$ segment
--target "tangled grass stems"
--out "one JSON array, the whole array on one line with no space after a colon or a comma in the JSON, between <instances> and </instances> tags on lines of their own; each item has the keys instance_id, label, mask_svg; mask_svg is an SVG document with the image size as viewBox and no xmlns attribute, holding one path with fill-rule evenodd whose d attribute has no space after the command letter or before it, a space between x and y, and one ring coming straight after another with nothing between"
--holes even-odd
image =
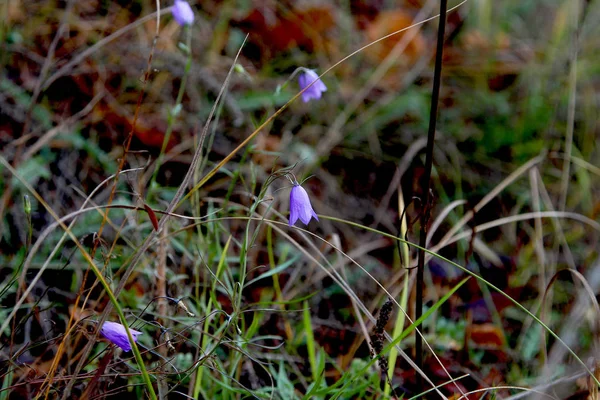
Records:
<instances>
[{"instance_id":1,"label":"tangled grass stems","mask_svg":"<svg viewBox=\"0 0 600 400\"><path fill-rule=\"evenodd\" d=\"M136 262L138 265L132 274L142 279L147 277L144 275L152 272L151 266L154 265L150 254L156 250L156 244L160 249L168 249L173 255L169 260L173 268L170 265L167 272L176 274L181 273L181 276L173 276L174 285L178 285L184 279L182 276L190 271L188 276L195 275L196 288L186 285L176 289L177 294L174 296L190 297L191 305L190 309L197 315L202 315L209 301L208 293L216 287L220 299L228 303L220 305L217 302L217 294L210 293L213 309L228 307L230 301L238 308L232 312L228 309L229 315L237 315L239 324L233 324L231 329L226 335L229 338L222 344L226 356L214 362L212 358L205 360L206 365L219 370L222 377L203 367L204 364L198 364L195 368L204 368L204 374L212 375L210 381L205 380L200 393L205 397L212 397L218 390L229 390L231 388L238 390L234 393L229 394L233 397L245 389L239 389L243 385L252 390L257 388L254 384L258 383L252 380L249 386L243 379L238 379L242 370L244 374L248 373L252 379L256 365L254 360L248 360L246 357L256 356L252 348L244 349L246 346L250 346L248 340L253 339L252 334L255 333L255 327L249 323L254 321L263 321L257 324L263 324L269 312L252 311L249 308L253 304L251 301L249 308L244 307L245 299L240 296L251 292L253 296L260 290L264 282L253 283L262 277L264 270L259 270L255 263L259 264L263 261L266 252L264 247L261 247L265 238L263 234L267 229L269 233L275 232L273 224L267 220L271 219L281 222L282 219L279 214L272 212L269 207L278 203L261 203L267 207L265 209L260 209L260 213L256 207L238 207L233 199L239 194L239 191L234 191L234 186L243 185L248 192L254 193L259 184L264 184L261 180L265 176L261 174L267 171L258 170L258 175L255 175L256 169L249 170L246 168L254 168L246 164L252 162L256 149L248 147L241 151L245 154L236 162L238 164L230 169L230 164L235 159L232 158L225 166L226 171L217 171L212 179L215 182L211 184L211 187L206 183L202 190L195 190L191 203L183 204L182 210L185 207L188 213L191 208L192 218L179 221L176 219L181 217L171 211L167 210L165 220L168 219L167 226L161 232L164 236L156 235L145 252ZM291 244L287 242L285 236L280 239L278 234L277 240L273 240L272 236L269 236L268 252L269 252L269 264L274 271L272 275L275 282L279 283L279 276L282 281L287 282L278 288L275 288L276 293L271 300L278 299L283 303L290 299L295 299L296 295L311 289L313 285L326 276L326 269L333 275L333 272L339 272L338 280L334 280L335 290L339 291L345 299L347 296L338 287L338 282L342 282L340 285L346 292L348 288L352 288L359 297L364 307L372 313L382 302L385 292L376 288L377 294L367 300L360 294L360 290L363 290L363 286L354 287L354 275L361 276L363 283L369 284L367 290L373 289L370 279L366 279L360 271L358 271L353 265L350 265L348 261L337 254L336 250L330 250L329 246L303 234L301 231L291 231L282 229L288 233L296 240L296 243ZM557 171L562 163L553 163L549 166L552 175L545 176L543 181L538 170L538 164L528 169L531 191L525 192L524 196L529 194L534 197L536 202L533 203L533 211L535 212L531 214L522 214L523 210L521 208L527 208L527 198L525 202L519 202L516 207L517 218L509 217L508 219L496 219L497 216L493 216L493 221L486 223L483 228L491 228L511 223L513 229L518 232L524 232L526 238L534 237L531 233L534 231L530 225L534 224L518 222L517 221L524 221L532 217L535 223L535 235L538 248L552 240L556 247L552 251L555 253L548 252L550 262L548 269L538 269L537 274L542 275L537 282L539 287L542 287L544 278L549 279L553 274L550 272L559 263L563 263L562 259L557 264L552 261L552 257L562 253L558 246L564 245L560 242L562 239L546 228L544 218L550 218L554 221L560 221L565 226L565 231L568 235L564 242L568 245L573 245L573 235L579 235L583 229L593 231L586 227L581 229L581 224L573 224L563 218L574 218L582 222L585 218L578 218L586 213L587 210L581 211L581 214L571 213L571 214L557 214L550 205L553 203L552 198L545 193L545 189L546 177L556 178L560 172L564 174L564 167L562 171ZM378 260L379 249L386 251L386 255L389 255L388 250L394 251L392 265L397 266L399 264L393 246L391 246L388 238L377 233L364 232L361 230L343 226L339 223L332 223L326 220L322 226L325 228L334 228L330 230L334 231L338 229L341 231L340 237L345 238L345 233L353 235L353 238L372 238L374 235L376 239L367 246L361 243L358 246L346 246L353 249L348 251L347 258L357 260L368 271L372 272L369 268L374 264L373 280L377 279L395 296L402 308L407 309L406 302L400 299L400 295L406 296L409 291L408 288L409 287L408 273L406 271L393 271L392 275L398 278L389 280L385 277L381 278L377 274L381 271L381 260ZM202 357L202 352L209 349L202 349L200 345L203 337L201 336L199 341L197 336L206 333L205 337L211 349L213 344L218 342L218 338L212 337L219 325L223 323L223 317L217 316L208 324L194 325L194 320L189 318L183 318L183 314L163 316L179 326L172 330L166 324L160 324L160 314L163 312L156 313L152 309L136 316L137 318L148 320L152 318L156 321L155 329L150 327L150 331L157 332L161 330L161 339L164 334L165 341L171 341L166 335L174 334L178 353L172 353L174 357L188 357L195 362L204 358ZM110 275L116 270L117 280L122 271L116 270L114 267L128 268L132 263L133 258L126 258L139 250L137 243L142 243L145 234L151 229L147 219L141 221L136 212L131 212L125 208L111 215L112 221L118 221L122 216L129 221L118 226L119 222L115 226L116 235L126 239L125 242L120 241L118 245L116 241L111 244L104 245L105 251L102 252L103 260L111 268L105 271ZM200 229L200 224L192 224L198 227L197 232L186 232L180 236L174 236L171 231L173 228L181 232L178 228L188 223L187 221L203 221L197 217L204 214L206 209L208 213L214 212L215 208L220 206L203 195L207 193L212 196L216 188L216 193L220 193L218 188L222 188L224 181L226 185L226 180L230 179L230 189L225 197L226 201L231 201L231 208L226 204L219 214L234 215L241 213L250 217L256 217L260 219L254 220L252 223L250 221L214 223ZM425 244L427 245L422 247L433 249L430 245L432 240L436 240L446 232L440 233L440 228L450 223L452 228L456 227L456 222L463 211L461 210L462 200L455 201L454 203L450 203L450 196L447 193L453 193L450 190L446 192L447 186L442 180L444 175L440 174L440 182L433 178L438 186L435 187L441 192L444 202L450 203L446 209L442 210L442 214L439 215L427 235ZM285 361L281 362L285 369L279 370L295 376L293 379L296 379L294 385L297 391L301 391L304 388L314 394L314 390L319 390L314 388L309 389L310 376L304 374L306 371L300 371L302 361L294 359L294 353L298 348L294 348L292 344L290 347L282 350L284 352L291 350L291 354L276 355L278 357L284 357ZM358 342L364 346L363 336L355 324L358 322L363 332L368 331L362 327L372 323L365 318L366 324L363 323L363 311L353 303L356 303L353 297L350 297L354 309L349 308L344 309L345 312L349 311L351 320L354 319L354 325L349 329L355 337L350 351L346 355L348 357L344 360L344 363L350 358L354 357L357 353L355 349L358 349ZM336 362L324 361L327 353L325 346L315 343L311 352L311 371L314 379L316 375L317 379L314 383L329 385L330 382L317 380L321 377L320 373L332 367L337 368ZM483 257L487 259L486 254L480 252L475 244L479 241L483 247L489 244L483 242L483 238L478 233L477 229L482 227L480 224L475 229L465 229L466 224L463 220L463 226L459 227L453 235L448 236L446 242L443 244L443 247L467 237L460 235L470 235L469 246L473 244L474 251L483 254ZM380 219L394 210L390 210L390 199L375 206L377 208L377 219L373 226L378 227L380 225L387 229L379 228L391 232L396 232L387 219ZM294 316L275 316L279 320L285 320L289 324L286 327L286 333L281 335L291 338L297 333L294 331ZM312 329L311 324L323 325L326 322L320 317L311 320L309 312L304 311L306 316L305 329L308 337L308 328ZM324 209L327 202L333 194L331 189L324 184L322 187L327 190L320 193L325 201L317 206L318 209ZM458 173L454 174L454 185L461 186L465 180L468 186L470 177L467 174ZM539 328L532 319L525 317L525 321L520 329L520 338L526 337L525 322L531 323L537 331L546 332ZM449 259L460 260L464 258L467 260L467 256L465 256L465 242L459 243L457 248L458 256ZM205 161L208 164L211 161L211 169L216 164L222 156L221 155L212 154L210 161L208 157L201 157L201 166ZM267 367L265 374L273 379L278 380L277 366L274 364L274 368ZM342 245L343 241L338 239L334 232L330 241L338 249L347 249ZM158 199L171 198L172 193L167 190L162 193L157 192L154 187L150 193L159 195ZM169 151L167 156L155 165L168 170L169 167L164 165L164 161L173 157L176 152ZM30 328L33 325L34 327L37 321L33 318L22 323L16 328ZM214 391L210 386L214 386L211 379L215 379L227 386L227 389L215 389ZM66 238L69 237L63 233L54 231L56 236L51 236L49 241L52 247L58 238L62 235ZM296 263L293 260L301 260L298 264L303 264L306 268L289 268L284 264L291 261L293 265ZM196 168L196 175L193 182L198 182L204 176L203 168ZM514 195L522 187L510 188L513 190L504 194L512 200L515 199ZM566 343L579 354L580 352L577 347L566 339L566 337L558 330L556 331L561 337L565 338ZM446 136L450 140L451 149L442 149L442 153L455 151L456 148L452 146L455 138L453 136ZM574 171L582 175L581 187L585 187L586 172L577 168ZM306 253L298 251L299 246L303 248L315 258L320 267L317 267L312 258L305 257ZM88 368L99 362L98 357L87 357ZM68 258L68 262L76 261L81 264L78 259L79 255L74 250ZM346 382L348 375L343 367L338 369L343 375L341 380L344 382L336 387L340 387ZM301 284L288 284L288 273L291 280L306 278ZM579 205L576 202L579 199L577 195L568 196L570 206L572 204ZM179 375L169 378L170 384L175 384L176 381L178 386L181 383ZM492 255L501 256L501 253L495 253L499 250L491 244L488 248ZM532 313L537 315L534 310L536 306L533 307L529 303L519 300ZM43 304L41 302L26 302L26 307L33 308ZM428 321L433 325L429 325L437 330L440 326L437 323L436 319L430 318ZM460 154L449 160L454 168L458 166L455 161L461 158ZM213 123L211 127L213 132L217 131L216 126L220 126L224 121L213 120L219 123ZM148 182L152 174L149 174L138 181L142 187L143 182ZM71 368L79 360L70 356L66 361L71 363ZM90 207L90 210L95 210L96 213L103 212L106 215L106 210L100 209L100 207ZM250 185L243 174L248 171L252 175ZM581 262L576 257L571 260L576 262L571 264L581 268ZM234 285L238 280L239 273L244 281L239 287ZM410 254L402 259L401 262L416 262L410 258ZM56 260L45 260L53 263L50 273L59 263ZM187 140L182 149L189 149L192 140ZM247 311L256 315L246 314L245 318L240 318L241 311ZM119 265L110 264L109 257L114 260L119 259ZM532 252L519 253L519 256L531 257ZM480 214L473 213L473 215L482 218L487 217L484 214L487 209ZM404 321L397 322L396 328L403 329ZM380 106L380 101L378 100L375 106L368 109L368 112ZM562 348L560 342L555 341L554 349ZM454 194L457 198L463 197L463 192L455 192ZM203 148L213 153L212 144ZM231 146L226 146L227 150L219 154L229 154ZM548 189L556 189L558 185L548 184ZM533 248L532 243L525 244L526 250ZM302 241L305 240L313 242L314 245L309 246ZM583 221L593 227L594 221L588 220ZM425 260L431 259L433 256L426 252ZM98 215L91 215L93 222L98 220ZM186 328L180 330L181 326L193 326L189 331ZM264 361L261 353L256 358L258 361ZM120 299L123 305L128 300L123 296ZM453 128L447 130L448 135L454 134ZM88 312L87 299L84 302L85 311ZM545 209L548 214L543 217L540 213ZM364 361L358 358L351 360L358 363ZM536 360L542 360L542 355L534 356ZM261 399L270 388L264 388L265 392L262 392ZM128 378L129 381L139 381L139 378ZM261 379L260 383L268 386L268 382ZM504 204L503 198L493 199ZM572 225L576 228L572 231L566 228ZM29 312L25 307L21 307L21 312ZM5 378L4 382L12 382L12 378ZM570 183L572 189L579 181ZM270 295L271 293L261 291L261 295ZM149 368L149 359L145 357L146 365ZM481 284L481 291L489 286ZM29 277L23 277L22 282L27 282ZM522 360L524 363L531 359L523 357ZM188 192L190 186L186 186L184 195ZM188 291L191 288L192 292L195 290L196 297ZM353 220L354 218L360 219L359 215L347 219ZM440 167L446 160L440 159ZM431 293L429 287L426 287L426 293ZM328 363L325 370L322 366L323 363ZM447 251L449 255L452 250L447 248L444 251ZM533 347L536 348L537 344L531 344L529 348ZM573 149L573 155L577 154L577 149ZM433 293L433 297L437 300L437 293ZM328 258L330 263L326 263L323 259ZM500 351L508 350L505 345ZM323 283L329 285L329 278ZM157 369L149 371L158 374ZM322 167L325 173L327 167L324 165ZM110 224L111 219L106 218L107 223ZM21 299L21 294L17 294L17 299ZM371 386L376 387L376 384L371 381ZM455 388L447 388L455 393ZM85 226L77 226L78 229L83 229ZM318 235L329 239L325 234ZM155 307L156 302L152 301L152 307ZM325 214L336 214L331 212L324 212ZM178 269L175 264L181 262ZM402 277L405 284L402 289ZM521 382L512 382L518 386ZM399 347L406 347L407 342L402 343L404 346ZM131 362L132 360L128 358L124 361ZM511 281L509 286L512 287L514 282ZM436 348L436 352L439 354L440 349ZM177 336L177 332L185 332ZM369 383L362 380L361 384ZM360 200L358 194L355 200ZM579 211L575 206L573 211ZM110 233L105 233L105 236L110 236ZM553 238L550 240L549 235L552 234ZM227 245L222 249L227 239ZM430 343L438 345L437 341ZM196 357L190 357L196 352ZM11 361L17 361L17 358L13 358ZM129 235L134 234L133 240ZM524 199L518 195L520 201ZM437 234L433 236L433 232L437 231ZM407 239L402 235L395 235ZM265 354L265 358L272 354ZM546 321L545 318L540 318L542 321ZM85 334L77 337L78 340ZM174 362L179 369L180 365ZM396 334L393 335L394 338L399 336ZM124 183L119 178L120 184ZM477 196L474 192L470 195ZM240 352L237 354L232 353L236 351ZM261 375L264 373L261 370L259 373ZM586 200L589 200L591 196L588 196ZM542 251L548 251L545 247ZM69 270L75 266L72 264ZM269 304L277 304L275 301ZM390 369L394 369L393 363ZM473 385L469 379L469 385ZM182 159L187 163L189 160ZM247 204L242 200L240 203ZM277 359L275 356L270 360ZM194 374L198 371L193 369ZM200 139L200 135L195 136ZM527 153L529 158L531 153ZM72 218L82 220L77 217ZM60 229L60 225L55 225ZM408 249L408 245L403 246ZM121 249L125 249L123 254ZM34 269L38 266L34 264ZM514 308L509 311L514 312ZM75 356L79 357L79 352ZM187 361L182 359L177 361ZM487 386L479 382L480 385ZM372 140L373 136L368 137ZM557 236L558 240L553 239ZM38 259L40 254L37 252ZM517 263L518 268L521 264ZM327 104L333 107L333 104ZM400 190L398 196L401 196ZM554 225L556 231L556 222ZM25 252L28 252L28 249L25 249ZM318 329L315 327L315 333ZM59 384L62 389L62 383ZM212 281L213 285L208 282ZM163 363L160 359L158 362ZM371 115L376 116L377 113ZM213 178L221 178L218 180ZM153 346L149 346L152 350ZM517 354L519 347L517 346ZM284 381L282 377L282 385ZM553 182L551 179L548 182ZM493 234L491 231L488 234ZM552 304L551 300L548 303ZM177 311L182 311L177 308ZM517 313L522 314L517 310ZM554 326L548 323L549 326ZM539 379L544 379L542 376ZM441 243L434 244L441 245ZM217 261L219 264L217 268ZM471 303L465 304L467 306ZM400 313L398 315L405 315ZM210 328L206 329L205 326ZM149 171L151 173L151 167ZM279 197L273 197L279 199ZM93 287L96 287L97 283ZM150 357L150 353L147 356Z\"/></svg>"},{"instance_id":2,"label":"tangled grass stems","mask_svg":"<svg viewBox=\"0 0 600 400\"><path fill-rule=\"evenodd\" d=\"M147 389L149 394L152 399L157 399L153 386L152 381L145 367L145 365L138 348L129 330L125 316L115 294L113 293L109 284L95 264L89 253L83 247L71 230L61 221L59 217L46 202L29 183L14 170L4 157L0 155L0 162L14 177L18 179L21 183L36 199L59 224L75 244L85 260L87 264L94 274L105 290L108 297L118 315L121 322L125 327L130 344ZM46 379L47 384L46 393L50 390L52 377L49 374ZM4 331L5 327L11 321L7 318L3 323L3 327L0 331ZM55 370L59 359L55 358L53 364L53 370ZM14 307L12 314L16 313L17 307ZM70 323L69 327L74 326ZM64 339L61 344L65 343Z\"/></svg>"},{"instance_id":3,"label":"tangled grass stems","mask_svg":"<svg viewBox=\"0 0 600 400\"><path fill-rule=\"evenodd\" d=\"M178 207L194 193L202 187L228 162L258 134L286 109L306 91L310 89L313 84L318 81L314 81L309 85L295 95L285 104L269 117L233 150L225 157L194 186L180 201L177 206ZM368 48L384 40L399 34L413 28L438 18L441 14L438 14L429 18L393 32L365 45L351 53L332 65L319 75L319 80L332 71L344 62ZM450 12L456 10L469 0L464 0L445 12Z\"/></svg>"}]
</instances>

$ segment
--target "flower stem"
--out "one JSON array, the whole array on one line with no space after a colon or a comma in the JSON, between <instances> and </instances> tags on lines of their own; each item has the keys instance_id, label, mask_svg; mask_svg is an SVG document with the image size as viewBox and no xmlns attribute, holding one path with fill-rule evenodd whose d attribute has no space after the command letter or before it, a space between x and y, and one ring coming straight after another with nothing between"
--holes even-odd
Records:
<instances>
[{"instance_id":1,"label":"flower stem","mask_svg":"<svg viewBox=\"0 0 600 400\"><path fill-rule=\"evenodd\" d=\"M440 0L440 9L433 83L428 134L426 152L425 172L423 178L423 184L420 186L424 188L421 199L421 203L422 211L419 243L416 292L415 320L419 320L422 314L423 306L424 268L425 251L423 250L426 246L427 228L430 215L430 183L432 166L433 150L436 129L439 95L441 78L442 60L447 8L447 0ZM417 335L415 346L416 357L415 361L418 368L422 371L423 363L423 340L421 335ZM425 390L423 386L423 376L417 371L417 390L421 392Z\"/></svg>"},{"instance_id":2,"label":"flower stem","mask_svg":"<svg viewBox=\"0 0 600 400\"><path fill-rule=\"evenodd\" d=\"M191 47L192 31L190 26L185 26L186 34L186 44L187 58L183 74L181 78L178 94L174 105L169 111L167 128L165 132L159 156L155 163L154 170L150 182L150 188L154 187L160 167L163 163L172 132L175 119L174 110L181 107L184 93L186 88L186 82L192 66L192 52Z\"/></svg>"}]
</instances>

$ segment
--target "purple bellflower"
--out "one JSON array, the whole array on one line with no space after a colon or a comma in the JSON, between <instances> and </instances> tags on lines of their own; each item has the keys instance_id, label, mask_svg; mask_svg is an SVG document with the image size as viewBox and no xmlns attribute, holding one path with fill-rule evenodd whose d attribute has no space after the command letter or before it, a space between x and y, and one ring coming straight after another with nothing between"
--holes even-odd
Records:
<instances>
[{"instance_id":1,"label":"purple bellflower","mask_svg":"<svg viewBox=\"0 0 600 400\"><path fill-rule=\"evenodd\" d=\"M190 5L184 0L176 0L172 9L172 13L174 18L179 25L183 26L192 24L194 20L194 13Z\"/></svg>"},{"instance_id":2,"label":"purple bellflower","mask_svg":"<svg viewBox=\"0 0 600 400\"><path fill-rule=\"evenodd\" d=\"M301 91L309 86L312 82L316 82L302 93L302 98L305 103L313 99L319 100L322 96L322 92L327 91L327 88L323 82L319 78L319 77L315 71L308 69L303 69L299 76L298 80Z\"/></svg>"},{"instance_id":3,"label":"purple bellflower","mask_svg":"<svg viewBox=\"0 0 600 400\"><path fill-rule=\"evenodd\" d=\"M125 327L121 324L115 322L105 321L100 331L104 337L125 351L130 351L132 347L129 341ZM143 333L132 329L129 329L135 342L137 342L137 337Z\"/></svg>"},{"instance_id":4,"label":"purple bellflower","mask_svg":"<svg viewBox=\"0 0 600 400\"><path fill-rule=\"evenodd\" d=\"M289 225L293 226L299 218L306 226L310 221L313 216L318 222L318 218L312 207L307 193L304 188L297 183L295 183L290 192L290 208Z\"/></svg>"}]
</instances>

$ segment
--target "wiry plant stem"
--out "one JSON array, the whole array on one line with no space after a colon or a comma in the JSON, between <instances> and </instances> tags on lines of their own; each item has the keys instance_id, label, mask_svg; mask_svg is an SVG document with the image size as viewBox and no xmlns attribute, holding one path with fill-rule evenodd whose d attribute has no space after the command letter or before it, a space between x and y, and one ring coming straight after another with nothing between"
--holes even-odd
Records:
<instances>
[{"instance_id":1,"label":"wiry plant stem","mask_svg":"<svg viewBox=\"0 0 600 400\"><path fill-rule=\"evenodd\" d=\"M168 310L167 297L166 269L167 257L167 252L168 228L166 225L160 233L161 239L158 245L158 258L156 268L156 290L155 294L157 298L157 319L164 328L168 328L169 320L167 314ZM167 399L168 387L167 376L166 374L167 366L165 362L158 367L160 373L156 375L159 400ZM168 339L166 335L161 335L161 341L159 344L158 353L166 360L168 356Z\"/></svg>"},{"instance_id":2,"label":"wiry plant stem","mask_svg":"<svg viewBox=\"0 0 600 400\"><path fill-rule=\"evenodd\" d=\"M422 208L420 234L419 244L421 248L418 252L418 264L417 271L416 294L415 321L422 316L423 302L424 268L425 253L424 249L426 245L427 229L430 213L430 183L437 117L438 105L441 77L442 61L446 16L447 0L440 0L440 13L438 29L436 54L431 102L430 115L426 152L425 172L423 178L421 204ZM421 371L423 366L423 340L420 335L416 335L415 352L416 350L416 365ZM419 391L423 391L423 378L421 374L417 374L417 386Z\"/></svg>"},{"instance_id":3,"label":"wiry plant stem","mask_svg":"<svg viewBox=\"0 0 600 400\"><path fill-rule=\"evenodd\" d=\"M573 141L575 118L577 83L577 65L579 40L579 6L580 0L572 0L573 11L571 9L573 28L573 41L569 56L569 77L568 81L569 91L569 98L567 114L567 126L565 138L565 157L563 163L563 172L561 180L561 189L558 207L560 211L565 211L567 199L568 189L570 178L570 169Z\"/></svg>"}]
</instances>

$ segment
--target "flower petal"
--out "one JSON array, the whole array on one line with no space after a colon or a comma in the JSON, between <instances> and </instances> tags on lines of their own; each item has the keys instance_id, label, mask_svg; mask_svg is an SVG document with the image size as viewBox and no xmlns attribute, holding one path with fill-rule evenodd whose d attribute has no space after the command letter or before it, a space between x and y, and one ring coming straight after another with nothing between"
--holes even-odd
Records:
<instances>
[{"instance_id":1,"label":"flower petal","mask_svg":"<svg viewBox=\"0 0 600 400\"><path fill-rule=\"evenodd\" d=\"M315 217L318 221L318 217L312 208L308 194L300 185L297 184L293 186L290 192L290 212L289 225L293 226L299 218L307 226L311 218Z\"/></svg>"},{"instance_id":2,"label":"flower petal","mask_svg":"<svg viewBox=\"0 0 600 400\"><path fill-rule=\"evenodd\" d=\"M106 321L103 325L100 331L103 336L116 345L125 351L131 351L131 344L129 341L125 327L121 324L116 322ZM137 342L137 337L143 333L133 329L129 329L135 342Z\"/></svg>"},{"instance_id":3,"label":"flower petal","mask_svg":"<svg viewBox=\"0 0 600 400\"><path fill-rule=\"evenodd\" d=\"M301 90L303 90L302 97L303 101L307 102L313 99L317 100L321 98L322 92L326 92L327 88L323 82L319 78L318 74L314 70L306 69L299 75L298 82Z\"/></svg>"},{"instance_id":4,"label":"flower petal","mask_svg":"<svg viewBox=\"0 0 600 400\"><path fill-rule=\"evenodd\" d=\"M194 20L194 15L193 11L191 7L187 1L181 0L176 0L172 9L172 13L174 18L179 25L183 26L192 24Z\"/></svg>"}]
</instances>

